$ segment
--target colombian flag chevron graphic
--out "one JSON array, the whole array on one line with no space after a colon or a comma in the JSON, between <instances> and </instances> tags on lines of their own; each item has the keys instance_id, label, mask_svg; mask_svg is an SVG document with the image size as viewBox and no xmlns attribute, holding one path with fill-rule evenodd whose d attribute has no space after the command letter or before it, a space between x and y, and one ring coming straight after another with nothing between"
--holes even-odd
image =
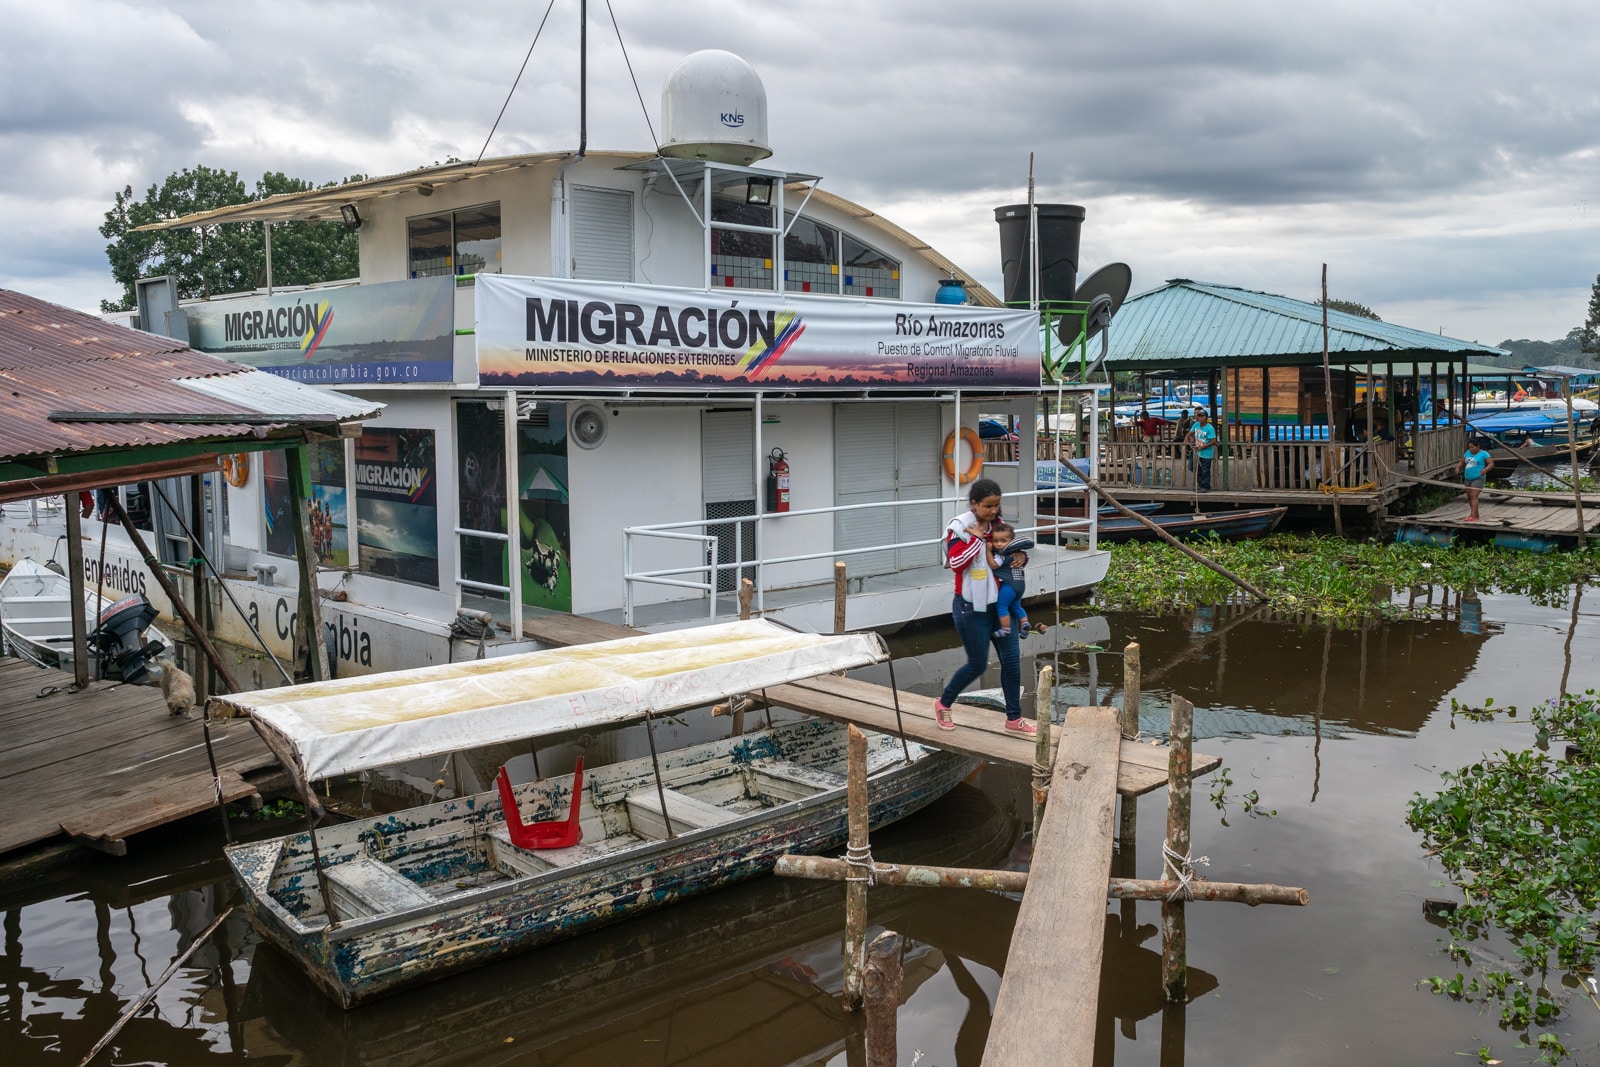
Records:
<instances>
[{"instance_id":1,"label":"colombian flag chevron graphic","mask_svg":"<svg viewBox=\"0 0 1600 1067\"><path fill-rule=\"evenodd\" d=\"M773 342L770 346L763 341L758 342L747 351L741 366L750 379L758 379L777 362L805 330L805 324L794 310L786 309L777 314L776 323L777 328Z\"/></svg>"},{"instance_id":2,"label":"colombian flag chevron graphic","mask_svg":"<svg viewBox=\"0 0 1600 1067\"><path fill-rule=\"evenodd\" d=\"M333 310L331 302L322 302L312 305L311 324L302 338L301 344L303 355L303 360L308 361L324 339L333 319Z\"/></svg>"}]
</instances>

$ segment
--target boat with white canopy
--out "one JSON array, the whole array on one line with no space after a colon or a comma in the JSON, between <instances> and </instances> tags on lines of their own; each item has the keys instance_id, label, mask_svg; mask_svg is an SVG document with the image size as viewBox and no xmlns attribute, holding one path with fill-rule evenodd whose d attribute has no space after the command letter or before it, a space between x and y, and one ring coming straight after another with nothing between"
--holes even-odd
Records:
<instances>
[{"instance_id":1,"label":"boat with white canopy","mask_svg":"<svg viewBox=\"0 0 1600 1067\"><path fill-rule=\"evenodd\" d=\"M502 766L498 789L226 849L257 927L345 1008L770 870L778 854L838 848L846 838L844 725L799 720L656 755L651 719L778 685L888 660L887 648L876 634L811 635L765 621L744 621L525 654L215 698L211 710L248 715L299 782L309 811L316 812L312 782L413 759L644 721L652 755L628 761L514 785ZM881 826L916 810L950 790L974 765L971 759L883 735L869 735L870 822Z\"/></svg>"}]
</instances>

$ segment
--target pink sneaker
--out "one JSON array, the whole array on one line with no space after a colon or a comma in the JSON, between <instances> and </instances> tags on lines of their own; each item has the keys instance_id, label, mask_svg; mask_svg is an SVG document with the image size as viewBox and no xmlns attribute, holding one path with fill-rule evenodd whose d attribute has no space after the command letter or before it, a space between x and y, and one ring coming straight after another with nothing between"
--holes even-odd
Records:
<instances>
[{"instance_id":1,"label":"pink sneaker","mask_svg":"<svg viewBox=\"0 0 1600 1067\"><path fill-rule=\"evenodd\" d=\"M943 730L952 730L956 728L950 708L936 698L933 706L937 727Z\"/></svg>"},{"instance_id":2,"label":"pink sneaker","mask_svg":"<svg viewBox=\"0 0 1600 1067\"><path fill-rule=\"evenodd\" d=\"M1005 730L1029 736L1037 736L1037 727L1033 722L1025 718L1007 719L1004 726Z\"/></svg>"}]
</instances>

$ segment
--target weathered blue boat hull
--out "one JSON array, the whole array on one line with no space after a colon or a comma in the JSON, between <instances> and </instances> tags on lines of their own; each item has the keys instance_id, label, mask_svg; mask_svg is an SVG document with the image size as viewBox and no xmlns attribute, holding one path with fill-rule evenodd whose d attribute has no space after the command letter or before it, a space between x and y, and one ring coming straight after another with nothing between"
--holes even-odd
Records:
<instances>
[{"instance_id":1,"label":"weathered blue boat hull","mask_svg":"<svg viewBox=\"0 0 1600 1067\"><path fill-rule=\"evenodd\" d=\"M734 820L557 869L448 892L426 905L385 915L345 920L329 928L320 915L320 894L307 860L310 842L306 834L230 848L228 854L244 886L250 914L265 936L291 956L325 993L346 1007L471 968L767 872L784 852L814 853L840 848L848 836L843 786L742 815ZM501 819L499 806L485 794L318 832L319 849L325 866L378 852L392 868L435 888L492 862L486 830ZM911 745L914 762L888 766L871 777L871 824L883 826L919 809L953 788L975 765L967 758ZM761 745L763 730L732 744ZM304 871L284 880L282 869L301 865ZM675 769L667 755L662 770L669 780ZM437 846L441 827L452 841ZM470 824L484 832L462 831Z\"/></svg>"}]
</instances>

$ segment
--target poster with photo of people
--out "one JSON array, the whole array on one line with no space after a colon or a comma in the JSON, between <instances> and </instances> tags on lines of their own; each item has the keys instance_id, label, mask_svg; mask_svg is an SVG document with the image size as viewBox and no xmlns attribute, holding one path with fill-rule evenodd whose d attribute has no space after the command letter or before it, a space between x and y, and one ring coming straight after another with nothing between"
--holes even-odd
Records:
<instances>
[{"instance_id":1,"label":"poster with photo of people","mask_svg":"<svg viewBox=\"0 0 1600 1067\"><path fill-rule=\"evenodd\" d=\"M362 573L437 588L439 581L437 504L434 431L422 429L368 428L355 441L354 479L359 562Z\"/></svg>"},{"instance_id":2,"label":"poster with photo of people","mask_svg":"<svg viewBox=\"0 0 1600 1067\"><path fill-rule=\"evenodd\" d=\"M319 567L338 569L350 566L348 504L345 450L343 442L319 442L307 446L313 493L307 502L312 548ZM296 554L286 451L262 453L265 502L266 552L290 558Z\"/></svg>"}]
</instances>

